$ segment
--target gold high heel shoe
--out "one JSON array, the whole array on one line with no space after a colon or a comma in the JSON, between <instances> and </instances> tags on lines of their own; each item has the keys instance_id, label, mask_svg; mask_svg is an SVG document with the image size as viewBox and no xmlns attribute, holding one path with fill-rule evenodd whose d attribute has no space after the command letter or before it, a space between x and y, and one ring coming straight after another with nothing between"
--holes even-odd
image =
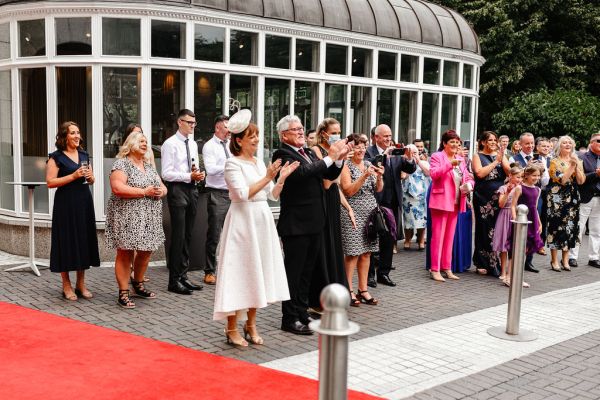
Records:
<instances>
[{"instance_id":1,"label":"gold high heel shoe","mask_svg":"<svg viewBox=\"0 0 600 400\"><path fill-rule=\"evenodd\" d=\"M243 327L244 337L247 341L249 335L249 339L250 343L257 345L262 345L264 342L263 338L258 335L252 336L250 333L249 328L253 328L256 329L256 325L250 326L246 324Z\"/></svg>"},{"instance_id":2,"label":"gold high heel shoe","mask_svg":"<svg viewBox=\"0 0 600 400\"><path fill-rule=\"evenodd\" d=\"M451 270L443 270L442 273L447 279L454 280L460 280L460 278L454 274L453 273Z\"/></svg>"},{"instance_id":3,"label":"gold high heel shoe","mask_svg":"<svg viewBox=\"0 0 600 400\"><path fill-rule=\"evenodd\" d=\"M431 271L430 274L430 278L435 281L440 282L445 282L445 280L441 275L439 271Z\"/></svg>"},{"instance_id":4,"label":"gold high heel shoe","mask_svg":"<svg viewBox=\"0 0 600 400\"><path fill-rule=\"evenodd\" d=\"M229 334L234 332L238 332L237 329L228 330L227 328L224 328L224 333L226 337L228 345L229 344L231 344L237 346L244 347L248 347L248 342L241 337L238 339L232 339Z\"/></svg>"}]
</instances>

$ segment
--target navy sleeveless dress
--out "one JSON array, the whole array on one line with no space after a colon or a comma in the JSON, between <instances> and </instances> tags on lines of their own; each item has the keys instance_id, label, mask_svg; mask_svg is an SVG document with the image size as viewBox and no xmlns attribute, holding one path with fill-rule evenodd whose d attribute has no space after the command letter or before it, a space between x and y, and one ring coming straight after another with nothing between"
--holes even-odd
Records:
<instances>
[{"instance_id":1,"label":"navy sleeveless dress","mask_svg":"<svg viewBox=\"0 0 600 400\"><path fill-rule=\"evenodd\" d=\"M50 271L55 272L64 272L88 269L92 266L100 266L93 200L89 185L84 184L84 177L56 189L53 206L50 263ZM59 170L58 177L64 177L76 171L80 166L61 151L57 150L49 155L55 162ZM84 151L78 150L79 161L89 160L89 155Z\"/></svg>"}]
</instances>

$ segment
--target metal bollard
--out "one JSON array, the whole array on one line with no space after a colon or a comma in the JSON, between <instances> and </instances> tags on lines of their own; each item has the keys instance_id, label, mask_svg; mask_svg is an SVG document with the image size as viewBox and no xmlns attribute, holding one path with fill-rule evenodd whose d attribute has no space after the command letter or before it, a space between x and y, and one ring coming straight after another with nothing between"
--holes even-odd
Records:
<instances>
[{"instance_id":1,"label":"metal bollard","mask_svg":"<svg viewBox=\"0 0 600 400\"><path fill-rule=\"evenodd\" d=\"M528 207L520 204L517 208L517 219L513 221L512 265L510 279L511 283L509 293L508 308L506 328L500 326L487 329L489 334L498 338L515 341L531 341L537 339L537 335L534 331L522 330L519 327L522 296L523 278L526 255L527 229L529 224L531 223L528 219Z\"/></svg>"},{"instance_id":2,"label":"metal bollard","mask_svg":"<svg viewBox=\"0 0 600 400\"><path fill-rule=\"evenodd\" d=\"M350 296L347 288L342 285L335 283L327 286L321 291L320 299L323 312L321 320L310 322L310 328L319 334L319 400L347 400L348 336L360 331L359 325L348 320L347 310L349 306Z\"/></svg>"}]
</instances>

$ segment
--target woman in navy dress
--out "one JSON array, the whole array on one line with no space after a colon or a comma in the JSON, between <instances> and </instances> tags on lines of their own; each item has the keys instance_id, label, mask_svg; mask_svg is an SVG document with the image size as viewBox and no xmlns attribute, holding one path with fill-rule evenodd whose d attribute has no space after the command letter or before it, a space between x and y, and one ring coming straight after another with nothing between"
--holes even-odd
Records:
<instances>
[{"instance_id":1,"label":"woman in navy dress","mask_svg":"<svg viewBox=\"0 0 600 400\"><path fill-rule=\"evenodd\" d=\"M50 261L50 271L62 274L62 292L63 298L73 301L81 297L88 299L92 298L92 294L85 285L85 270L92 266L99 266L100 264L96 232L94 207L89 185L94 183L95 179L92 170L89 165L89 154L80 148L81 136L79 127L75 122L67 121L60 125L56 138L56 151L50 154L46 169L46 180L48 188L56 188L52 218L52 235ZM77 278L75 288L72 287L69 275L69 271L77 271Z\"/></svg>"}]
</instances>

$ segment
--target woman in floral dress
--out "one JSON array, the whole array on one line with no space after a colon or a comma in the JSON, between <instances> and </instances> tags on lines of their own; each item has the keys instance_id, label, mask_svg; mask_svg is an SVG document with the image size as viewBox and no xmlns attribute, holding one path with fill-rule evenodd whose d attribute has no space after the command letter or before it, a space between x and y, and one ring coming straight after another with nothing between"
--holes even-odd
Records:
<instances>
[{"instance_id":1,"label":"woman in floral dress","mask_svg":"<svg viewBox=\"0 0 600 400\"><path fill-rule=\"evenodd\" d=\"M475 177L475 185L473 195L473 211L475 215L475 236L473 262L479 274L488 274L496 277L500 275L500 261L498 255L491 247L493 238L497 215L500 209L498 202L499 197L497 191L504 184L506 173L510 168L508 160L504 156L505 149L498 147L497 136L494 132L484 131L479 142L479 152L473 155L472 166Z\"/></svg>"},{"instance_id":2,"label":"woman in floral dress","mask_svg":"<svg viewBox=\"0 0 600 400\"><path fill-rule=\"evenodd\" d=\"M549 168L550 181L548 185L548 195L546 200L548 208L547 224L547 244L551 251L551 266L553 270L560 271L561 266L564 270L571 270L568 263L569 249L576 247L579 239L579 216L580 198L577 185L585 183L585 176L582 163L575 153L575 142L568 136L562 136L559 140L555 149L555 157L551 160ZM562 265L558 265L558 250L562 250Z\"/></svg>"}]
</instances>

